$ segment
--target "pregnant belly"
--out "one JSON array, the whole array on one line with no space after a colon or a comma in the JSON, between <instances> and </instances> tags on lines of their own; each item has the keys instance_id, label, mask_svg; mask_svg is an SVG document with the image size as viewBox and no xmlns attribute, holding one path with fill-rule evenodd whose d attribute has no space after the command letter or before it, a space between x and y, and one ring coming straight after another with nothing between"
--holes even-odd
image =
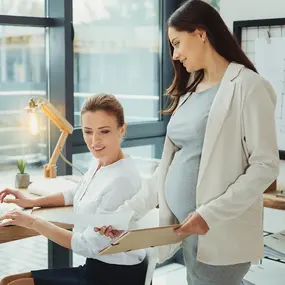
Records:
<instances>
[{"instance_id":1,"label":"pregnant belly","mask_svg":"<svg viewBox=\"0 0 285 285\"><path fill-rule=\"evenodd\" d=\"M199 168L199 163L200 159L193 159L185 164L180 163L176 160L173 161L168 171L165 183L165 195L166 201L170 209L180 222L186 218L188 214L196 209L196 188L198 176Z\"/></svg>"}]
</instances>

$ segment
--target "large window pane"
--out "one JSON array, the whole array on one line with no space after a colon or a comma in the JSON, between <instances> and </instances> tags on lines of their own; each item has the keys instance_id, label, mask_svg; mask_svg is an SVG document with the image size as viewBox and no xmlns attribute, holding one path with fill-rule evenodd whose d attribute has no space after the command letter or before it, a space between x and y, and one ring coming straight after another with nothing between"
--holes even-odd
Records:
<instances>
[{"instance_id":1,"label":"large window pane","mask_svg":"<svg viewBox=\"0 0 285 285\"><path fill-rule=\"evenodd\" d=\"M45 0L0 0L0 14L4 15L23 16L27 16L44 17L45 15Z\"/></svg>"},{"instance_id":2,"label":"large window pane","mask_svg":"<svg viewBox=\"0 0 285 285\"><path fill-rule=\"evenodd\" d=\"M29 114L23 109L27 106L29 99L33 96L46 96L46 80L45 71L46 67L45 58L45 29L41 28L37 28L6 26L0 26L0 133L1 137L0 146L0 175L6 173L5 177L16 174L15 161L20 158L26 159L31 169L37 168L38 165L42 165L47 159L47 150L46 119L41 112L37 115L40 122L39 133L35 136L30 133L29 128Z\"/></svg>"},{"instance_id":3,"label":"large window pane","mask_svg":"<svg viewBox=\"0 0 285 285\"><path fill-rule=\"evenodd\" d=\"M159 25L160 15L159 0L103 0L73 0L73 15L75 28L74 57L75 125L80 126L79 112L83 102L91 94L103 92L111 93L117 96L124 106L127 122L155 121L159 119L159 58L161 33Z\"/></svg>"},{"instance_id":4,"label":"large window pane","mask_svg":"<svg viewBox=\"0 0 285 285\"><path fill-rule=\"evenodd\" d=\"M14 187L15 176L18 171L16 165L17 159L26 159L28 163L27 170L31 177L31 181L37 175L43 176L43 170L42 166L47 160L47 121L42 114L39 114L39 133L33 137L29 130L29 116L24 109L27 105L29 100L32 96L39 96L46 97L46 84L45 29L41 28L18 27L12 26L0 26L0 141L0 191L6 186ZM41 237L35 237L33 238L4 244L0 244L0 279L5 275L18 273L47 267L47 242L45 238Z\"/></svg>"}]
</instances>

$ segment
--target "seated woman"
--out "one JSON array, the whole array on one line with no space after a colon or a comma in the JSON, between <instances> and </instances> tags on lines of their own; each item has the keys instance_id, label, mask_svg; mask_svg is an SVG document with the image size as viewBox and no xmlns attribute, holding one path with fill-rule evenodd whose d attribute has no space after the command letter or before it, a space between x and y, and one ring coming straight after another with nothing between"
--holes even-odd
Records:
<instances>
[{"instance_id":1,"label":"seated woman","mask_svg":"<svg viewBox=\"0 0 285 285\"><path fill-rule=\"evenodd\" d=\"M81 214L94 214L98 208L110 212L114 211L127 200L131 198L140 190L141 184L140 176L132 159L123 153L120 144L126 129L123 110L122 106L114 96L105 94L100 94L87 99L81 111L82 128L84 139L90 151L96 159L96 163L90 168L74 191L60 193L32 200L25 198L21 192L10 189L6 189L0 192L0 203L12 202L24 208L35 207L47 207L69 205L73 204L75 212ZM61 228L51 223L35 217L18 211L6 213L0 220L10 219L2 225L17 225L32 229L51 240L64 247L71 249L76 253L87 258L85 265L75 268L53 269L42 270L5 277L0 283L2 285L30 285L34 284L39 285L89 284L98 285L117 285L119 280L124 280L124 285L144 285L147 267L145 260L146 255L145 250L139 250L111 255L98 256L98 252L110 242L110 238L106 237L94 232L92 227L82 227L82 225L75 225L73 232ZM13 195L15 199L4 199L9 194Z\"/></svg>"}]
</instances>

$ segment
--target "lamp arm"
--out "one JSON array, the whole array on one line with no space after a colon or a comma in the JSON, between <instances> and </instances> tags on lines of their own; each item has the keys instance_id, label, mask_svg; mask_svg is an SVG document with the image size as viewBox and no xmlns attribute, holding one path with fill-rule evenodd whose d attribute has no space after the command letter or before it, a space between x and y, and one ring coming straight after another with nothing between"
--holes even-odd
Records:
<instances>
[{"instance_id":1,"label":"lamp arm","mask_svg":"<svg viewBox=\"0 0 285 285\"><path fill-rule=\"evenodd\" d=\"M56 163L61 151L62 151L64 145L69 133L65 131L62 131L56 146L50 159L48 164L44 166L45 172L45 177L54 178L56 177Z\"/></svg>"},{"instance_id":2,"label":"lamp arm","mask_svg":"<svg viewBox=\"0 0 285 285\"><path fill-rule=\"evenodd\" d=\"M56 162L62 150L68 135L69 135L69 133L64 131L62 131L56 146L50 159L49 164L56 164Z\"/></svg>"}]
</instances>

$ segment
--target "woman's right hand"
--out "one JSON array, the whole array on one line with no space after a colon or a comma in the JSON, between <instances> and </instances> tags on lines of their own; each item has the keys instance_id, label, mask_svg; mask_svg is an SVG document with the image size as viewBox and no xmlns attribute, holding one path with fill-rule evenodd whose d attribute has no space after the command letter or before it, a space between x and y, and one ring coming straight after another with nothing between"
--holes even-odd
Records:
<instances>
[{"instance_id":1,"label":"woman's right hand","mask_svg":"<svg viewBox=\"0 0 285 285\"><path fill-rule=\"evenodd\" d=\"M32 199L28 199L25 195L18 190L15 190L7 188L1 191L0 192L0 203L13 203L23 208L31 208L35 205L33 205L33 201ZM15 197L12 199L5 199L7 195L11 195Z\"/></svg>"},{"instance_id":2,"label":"woman's right hand","mask_svg":"<svg viewBox=\"0 0 285 285\"><path fill-rule=\"evenodd\" d=\"M99 232L102 235L104 235L113 239L118 237L119 236L123 233L123 230L117 230L112 228L112 226L104 226L100 228L96 227L94 229L95 232Z\"/></svg>"}]
</instances>

